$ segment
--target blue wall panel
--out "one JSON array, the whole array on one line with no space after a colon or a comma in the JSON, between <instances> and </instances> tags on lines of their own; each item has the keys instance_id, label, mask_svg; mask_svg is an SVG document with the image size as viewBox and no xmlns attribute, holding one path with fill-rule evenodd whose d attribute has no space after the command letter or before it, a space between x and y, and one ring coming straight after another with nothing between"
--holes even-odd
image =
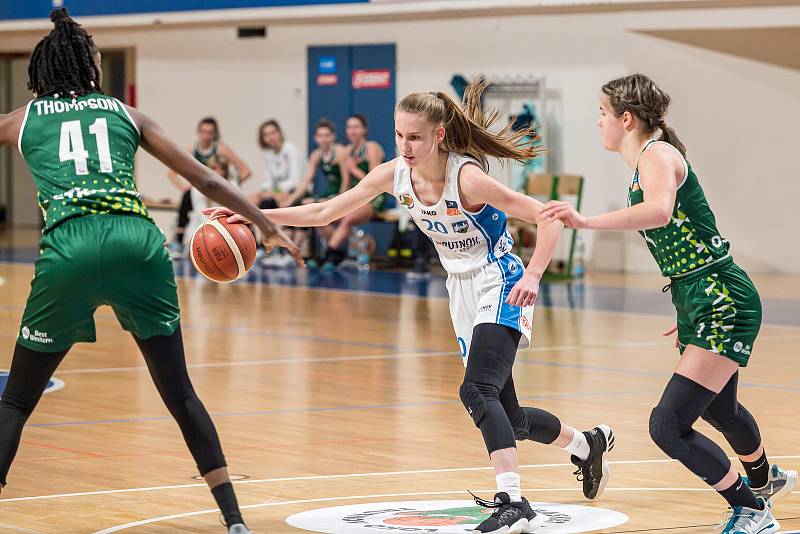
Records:
<instances>
[{"instance_id":1,"label":"blue wall panel","mask_svg":"<svg viewBox=\"0 0 800 534\"><path fill-rule=\"evenodd\" d=\"M370 0L165 0L64 0L64 6L68 8L72 16L119 15L164 12L187 11L215 9L252 8L336 4L366 3ZM48 18L52 7L52 0L1 0L0 5L0 20Z\"/></svg>"}]
</instances>

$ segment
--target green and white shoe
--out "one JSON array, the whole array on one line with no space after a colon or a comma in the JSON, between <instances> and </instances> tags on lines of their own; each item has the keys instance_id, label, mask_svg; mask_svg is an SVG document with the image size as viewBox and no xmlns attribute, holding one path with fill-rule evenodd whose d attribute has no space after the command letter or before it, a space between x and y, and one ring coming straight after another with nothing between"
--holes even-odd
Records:
<instances>
[{"instance_id":1,"label":"green and white shoe","mask_svg":"<svg viewBox=\"0 0 800 534\"><path fill-rule=\"evenodd\" d=\"M727 515L717 527L723 527L719 534L770 534L779 532L780 526L778 522L773 515L770 506L763 498L759 497L758 502L763 506L763 510L759 510L738 506L728 510Z\"/></svg>"},{"instance_id":2,"label":"green and white shoe","mask_svg":"<svg viewBox=\"0 0 800 534\"><path fill-rule=\"evenodd\" d=\"M788 494L796 487L798 476L797 471L789 470L784 471L777 464L773 464L770 469L769 476L767 484L760 488L750 488L757 497L761 497L765 500L770 502L780 498ZM749 485L749 481L746 476L742 479Z\"/></svg>"}]
</instances>

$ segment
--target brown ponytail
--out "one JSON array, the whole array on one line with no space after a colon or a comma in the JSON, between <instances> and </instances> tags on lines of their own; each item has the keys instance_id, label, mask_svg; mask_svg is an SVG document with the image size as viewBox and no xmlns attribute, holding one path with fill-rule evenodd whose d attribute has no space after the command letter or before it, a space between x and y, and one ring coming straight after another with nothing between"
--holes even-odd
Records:
<instances>
[{"instance_id":1,"label":"brown ponytail","mask_svg":"<svg viewBox=\"0 0 800 534\"><path fill-rule=\"evenodd\" d=\"M666 125L665 119L671 99L668 94L656 86L652 79L642 74L634 74L609 81L602 87L602 91L614 113L619 116L627 111L634 115L644 124L646 133L654 133L656 129L660 129L663 135L662 140L674 146L686 158L686 148L678 137L674 129Z\"/></svg>"},{"instance_id":2,"label":"brown ponytail","mask_svg":"<svg viewBox=\"0 0 800 534\"><path fill-rule=\"evenodd\" d=\"M496 134L488 129L500 118L496 109L487 114L482 109L481 98L489 84L482 76L471 82L466 89L461 107L446 92L412 93L403 98L397 106L397 111L424 114L428 121L435 125L442 124L445 129L445 137L440 146L442 150L451 151L480 160L487 156L512 159L522 161L534 158L540 153L541 147L534 146L540 139L533 127L519 131L513 131L511 122Z\"/></svg>"}]
</instances>

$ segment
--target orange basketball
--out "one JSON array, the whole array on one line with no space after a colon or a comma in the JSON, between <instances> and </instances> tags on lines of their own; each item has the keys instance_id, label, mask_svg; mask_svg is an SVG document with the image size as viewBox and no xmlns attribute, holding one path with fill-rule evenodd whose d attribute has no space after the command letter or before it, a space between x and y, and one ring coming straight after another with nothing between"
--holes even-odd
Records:
<instances>
[{"instance_id":1,"label":"orange basketball","mask_svg":"<svg viewBox=\"0 0 800 534\"><path fill-rule=\"evenodd\" d=\"M256 239L247 225L240 223L229 223L226 216L208 219L196 231L192 237L191 244L191 259L197 271L212 281L221 282L231 282L241 277L253 266L256 255Z\"/></svg>"}]
</instances>

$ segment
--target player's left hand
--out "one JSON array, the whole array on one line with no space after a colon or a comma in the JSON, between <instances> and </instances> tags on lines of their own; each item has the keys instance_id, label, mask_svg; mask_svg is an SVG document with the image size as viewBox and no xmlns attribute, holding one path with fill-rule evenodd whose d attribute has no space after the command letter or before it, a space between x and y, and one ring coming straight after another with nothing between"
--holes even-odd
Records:
<instances>
[{"instance_id":1,"label":"player's left hand","mask_svg":"<svg viewBox=\"0 0 800 534\"><path fill-rule=\"evenodd\" d=\"M526 274L513 287L506 301L507 304L521 307L530 306L534 304L538 296L540 283L539 279L532 275Z\"/></svg>"},{"instance_id":2,"label":"player's left hand","mask_svg":"<svg viewBox=\"0 0 800 534\"><path fill-rule=\"evenodd\" d=\"M587 218L576 211L572 205L563 201L550 201L545 205L540 214L543 220L550 221L555 220L559 220L566 226L577 229L587 228Z\"/></svg>"},{"instance_id":3,"label":"player's left hand","mask_svg":"<svg viewBox=\"0 0 800 534\"><path fill-rule=\"evenodd\" d=\"M676 323L674 326L667 330L662 332L661 335L667 337L671 336L677 332L678 330L678 326ZM674 342L675 348L679 348L679 339L677 335Z\"/></svg>"}]
</instances>

